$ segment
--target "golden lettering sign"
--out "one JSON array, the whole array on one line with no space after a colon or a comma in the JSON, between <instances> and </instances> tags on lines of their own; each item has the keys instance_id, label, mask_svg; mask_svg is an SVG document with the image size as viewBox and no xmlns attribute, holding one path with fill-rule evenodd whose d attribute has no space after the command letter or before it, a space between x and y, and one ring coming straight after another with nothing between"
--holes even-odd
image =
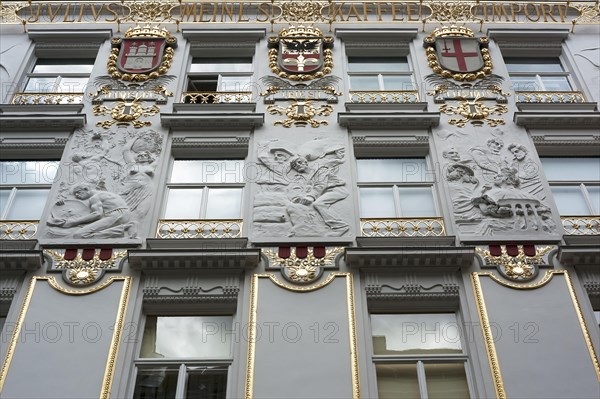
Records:
<instances>
[{"instance_id":1,"label":"golden lettering sign","mask_svg":"<svg viewBox=\"0 0 600 399\"><path fill-rule=\"evenodd\" d=\"M292 22L337 24L352 23L366 23L415 24L447 22L490 24L500 23L587 24L600 24L600 11L598 2L580 2L566 1L546 2L516 1L468 1L452 2L419 0L407 1L302 1L280 0L268 1L194 1L180 2L176 0L162 1L125 0L112 2L98 1L64 1L6 2L1 3L0 23L36 24L44 23L149 23L178 24L245 23L287 24Z\"/></svg>"}]
</instances>

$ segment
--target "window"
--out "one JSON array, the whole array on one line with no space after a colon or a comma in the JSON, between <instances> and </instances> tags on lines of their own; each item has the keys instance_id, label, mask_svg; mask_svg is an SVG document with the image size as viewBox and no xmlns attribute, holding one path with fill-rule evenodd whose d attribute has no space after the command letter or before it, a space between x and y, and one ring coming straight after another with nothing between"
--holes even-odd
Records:
<instances>
[{"instance_id":1,"label":"window","mask_svg":"<svg viewBox=\"0 0 600 399\"><path fill-rule=\"evenodd\" d=\"M391 158L387 159L358 159L357 164L360 201L360 218L387 218L410 217L429 217L438 215L433 194L433 181L434 175L427 167L425 158Z\"/></svg>"},{"instance_id":2,"label":"window","mask_svg":"<svg viewBox=\"0 0 600 399\"><path fill-rule=\"evenodd\" d=\"M58 161L2 161L0 164L0 220L40 220L52 183L58 171Z\"/></svg>"},{"instance_id":3,"label":"window","mask_svg":"<svg viewBox=\"0 0 600 399\"><path fill-rule=\"evenodd\" d=\"M235 96L214 95L215 92L228 93L251 93L252 75L253 68L252 61L252 57L224 58L219 59L194 57L189 70L187 88L183 101L187 103L211 103L234 102L250 102L249 98L245 101L237 100ZM202 96L192 95L194 93L209 93Z\"/></svg>"},{"instance_id":4,"label":"window","mask_svg":"<svg viewBox=\"0 0 600 399\"><path fill-rule=\"evenodd\" d=\"M464 399L470 397L466 371L467 358L462 349L461 340L461 330L454 313L440 313L436 314L371 314L371 323L374 355L373 360L376 369L378 395L379 399L395 398L448 399Z\"/></svg>"},{"instance_id":5,"label":"window","mask_svg":"<svg viewBox=\"0 0 600 399\"><path fill-rule=\"evenodd\" d=\"M147 316L139 358L135 361L137 372L133 398L139 399L201 398L210 399L222 399L226 398L227 373L231 360L232 316Z\"/></svg>"},{"instance_id":6,"label":"window","mask_svg":"<svg viewBox=\"0 0 600 399\"><path fill-rule=\"evenodd\" d=\"M31 73L28 74L24 89L24 92L47 93L84 93L94 63L94 59L54 59L40 58L36 62Z\"/></svg>"},{"instance_id":7,"label":"window","mask_svg":"<svg viewBox=\"0 0 600 399\"><path fill-rule=\"evenodd\" d=\"M167 201L164 218L169 219L241 219L241 212L243 185L244 162L240 160L174 160L168 186Z\"/></svg>"},{"instance_id":8,"label":"window","mask_svg":"<svg viewBox=\"0 0 600 399\"><path fill-rule=\"evenodd\" d=\"M354 91L394 91L415 90L412 78L412 72L407 57L364 57L348 56L348 73L350 81L350 89Z\"/></svg>"},{"instance_id":9,"label":"window","mask_svg":"<svg viewBox=\"0 0 600 399\"><path fill-rule=\"evenodd\" d=\"M515 91L573 91L572 86L569 81L569 73L563 67L558 57L542 58L512 57L506 57L504 60Z\"/></svg>"},{"instance_id":10,"label":"window","mask_svg":"<svg viewBox=\"0 0 600 399\"><path fill-rule=\"evenodd\" d=\"M589 215L600 215L600 158L592 157L571 158L567 157L549 157L547 158L541 158L543 168L550 185L556 203L560 214L566 216Z\"/></svg>"}]
</instances>

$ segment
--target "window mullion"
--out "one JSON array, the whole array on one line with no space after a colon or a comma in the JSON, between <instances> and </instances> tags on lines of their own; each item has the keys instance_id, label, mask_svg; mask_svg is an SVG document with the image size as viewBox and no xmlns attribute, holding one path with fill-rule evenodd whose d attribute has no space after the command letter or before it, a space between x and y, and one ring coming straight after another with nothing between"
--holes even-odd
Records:
<instances>
[{"instance_id":1,"label":"window mullion","mask_svg":"<svg viewBox=\"0 0 600 399\"><path fill-rule=\"evenodd\" d=\"M178 373L177 385L175 395L175 399L185 399L186 395L185 389L186 391L187 375L187 368L185 364L181 364L179 368Z\"/></svg>"},{"instance_id":2,"label":"window mullion","mask_svg":"<svg viewBox=\"0 0 600 399\"><path fill-rule=\"evenodd\" d=\"M399 186L397 185L393 185L393 193L395 209L396 213L396 217L402 217L403 213L400 205L400 201Z\"/></svg>"},{"instance_id":3,"label":"window mullion","mask_svg":"<svg viewBox=\"0 0 600 399\"><path fill-rule=\"evenodd\" d=\"M7 217L14 201L15 196L16 198L17 189L16 187L12 187L11 191L7 199L7 200L4 211L0 216L0 220L6 220Z\"/></svg>"},{"instance_id":4,"label":"window mullion","mask_svg":"<svg viewBox=\"0 0 600 399\"><path fill-rule=\"evenodd\" d=\"M416 363L417 369L417 375L420 395L421 399L428 399L427 386L425 371L423 362L420 360Z\"/></svg>"},{"instance_id":5,"label":"window mullion","mask_svg":"<svg viewBox=\"0 0 600 399\"><path fill-rule=\"evenodd\" d=\"M378 76L378 85L380 90L384 91L385 89L384 81L383 78L383 74L379 73L378 72L377 78Z\"/></svg>"},{"instance_id":6,"label":"window mullion","mask_svg":"<svg viewBox=\"0 0 600 399\"><path fill-rule=\"evenodd\" d=\"M581 183L580 186L581 191L587 206L589 210L589 215L594 215L596 211L593 203L589 195L587 188L584 183Z\"/></svg>"},{"instance_id":7,"label":"window mullion","mask_svg":"<svg viewBox=\"0 0 600 399\"><path fill-rule=\"evenodd\" d=\"M209 187L205 186L203 188L201 201L201 205L199 218L202 219L206 219L206 214L208 199L209 191Z\"/></svg>"}]
</instances>

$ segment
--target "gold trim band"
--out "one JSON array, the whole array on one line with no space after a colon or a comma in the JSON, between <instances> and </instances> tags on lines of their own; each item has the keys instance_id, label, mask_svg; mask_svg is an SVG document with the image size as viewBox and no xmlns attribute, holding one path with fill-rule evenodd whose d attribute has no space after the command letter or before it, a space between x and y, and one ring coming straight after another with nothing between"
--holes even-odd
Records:
<instances>
[{"instance_id":1,"label":"gold trim band","mask_svg":"<svg viewBox=\"0 0 600 399\"><path fill-rule=\"evenodd\" d=\"M272 274L253 274L251 282L250 297L249 320L248 349L245 394L245 399L252 399L254 387L254 368L256 352L256 329L257 315L258 293L258 278L268 278L279 287L296 292L310 292L324 287L329 284L337 277L346 277L347 301L349 328L349 333L351 364L353 399L360 399L360 377L357 352L357 344L355 314L354 297L353 277L351 273L333 272L324 281L316 285L305 287L293 287L281 282Z\"/></svg>"}]
</instances>

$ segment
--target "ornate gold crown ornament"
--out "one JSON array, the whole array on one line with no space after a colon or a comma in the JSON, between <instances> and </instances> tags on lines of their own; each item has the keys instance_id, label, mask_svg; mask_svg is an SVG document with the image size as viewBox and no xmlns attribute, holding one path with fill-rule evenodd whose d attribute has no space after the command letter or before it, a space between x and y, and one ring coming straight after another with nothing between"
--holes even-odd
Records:
<instances>
[{"instance_id":1,"label":"ornate gold crown ornament","mask_svg":"<svg viewBox=\"0 0 600 399\"><path fill-rule=\"evenodd\" d=\"M444 26L437 28L433 31L431 36L436 37L446 37L451 36L466 37L470 38L474 37L474 32L469 28L465 26L460 26L452 25L448 27Z\"/></svg>"},{"instance_id":2,"label":"ornate gold crown ornament","mask_svg":"<svg viewBox=\"0 0 600 399\"><path fill-rule=\"evenodd\" d=\"M137 26L128 28L124 36L125 38L144 37L157 37L168 38L170 35L169 31L165 28L161 28L157 26L152 27L148 26L143 27Z\"/></svg>"}]
</instances>

